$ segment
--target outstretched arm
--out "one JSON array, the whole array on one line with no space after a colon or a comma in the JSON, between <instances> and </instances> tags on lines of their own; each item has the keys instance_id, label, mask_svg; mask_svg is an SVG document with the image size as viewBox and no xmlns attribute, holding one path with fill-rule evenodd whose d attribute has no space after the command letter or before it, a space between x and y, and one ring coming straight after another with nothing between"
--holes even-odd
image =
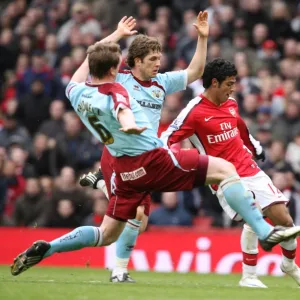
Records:
<instances>
[{"instance_id":1,"label":"outstretched arm","mask_svg":"<svg viewBox=\"0 0 300 300\"><path fill-rule=\"evenodd\" d=\"M117 115L119 121L122 127L120 130L121 131L128 134L141 134L145 129L146 131L147 127L138 127L136 124L135 119L133 113L130 108L123 108L125 109L120 109Z\"/></svg>"},{"instance_id":2,"label":"outstretched arm","mask_svg":"<svg viewBox=\"0 0 300 300\"><path fill-rule=\"evenodd\" d=\"M107 37L96 43L114 42L118 42L121 38L131 36L137 33L137 31L133 30L136 25L136 20L132 17L127 18L125 15L120 21L117 28L112 34ZM87 77L89 73L88 56L87 56L83 63L81 65L76 71L72 77L70 81L80 83L86 81Z\"/></svg>"},{"instance_id":3,"label":"outstretched arm","mask_svg":"<svg viewBox=\"0 0 300 300\"><path fill-rule=\"evenodd\" d=\"M202 12L201 10L197 17L197 22L192 25L197 29L198 33L198 40L196 50L194 55L189 65L186 70L187 72L188 80L188 84L200 78L203 74L205 66L207 51L207 43L209 31L208 16L208 15L207 11Z\"/></svg>"}]
</instances>

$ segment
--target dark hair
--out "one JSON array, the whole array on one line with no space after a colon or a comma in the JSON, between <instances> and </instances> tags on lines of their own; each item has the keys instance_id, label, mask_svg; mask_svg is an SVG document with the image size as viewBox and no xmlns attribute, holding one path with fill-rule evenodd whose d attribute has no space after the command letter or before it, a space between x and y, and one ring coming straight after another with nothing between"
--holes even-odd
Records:
<instances>
[{"instance_id":1,"label":"dark hair","mask_svg":"<svg viewBox=\"0 0 300 300\"><path fill-rule=\"evenodd\" d=\"M225 60L221 58L217 58L212 61L207 63L202 77L203 79L203 85L206 89L210 87L214 78L216 78L220 85L227 77L231 76L235 76L237 75L237 71L234 64L229 61Z\"/></svg>"},{"instance_id":2,"label":"dark hair","mask_svg":"<svg viewBox=\"0 0 300 300\"><path fill-rule=\"evenodd\" d=\"M87 51L89 68L91 76L98 78L102 78L106 75L110 68L114 67L115 68L119 65L121 50L119 45L115 43L109 42L111 43L100 43L90 46Z\"/></svg>"},{"instance_id":3,"label":"dark hair","mask_svg":"<svg viewBox=\"0 0 300 300\"><path fill-rule=\"evenodd\" d=\"M156 38L147 36L142 34L140 34L134 39L130 46L128 50L127 63L130 68L134 67L135 63L134 60L135 58L139 58L142 60L149 54L151 50L155 52L161 52L162 50L161 44L159 42Z\"/></svg>"}]
</instances>

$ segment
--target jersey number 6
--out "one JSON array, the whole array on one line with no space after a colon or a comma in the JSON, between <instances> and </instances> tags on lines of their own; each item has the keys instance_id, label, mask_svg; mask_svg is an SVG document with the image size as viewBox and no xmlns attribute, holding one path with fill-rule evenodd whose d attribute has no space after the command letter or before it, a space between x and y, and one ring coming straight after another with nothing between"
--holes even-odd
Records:
<instances>
[{"instance_id":1,"label":"jersey number 6","mask_svg":"<svg viewBox=\"0 0 300 300\"><path fill-rule=\"evenodd\" d=\"M99 135L103 144L108 145L113 143L114 141L114 139L112 135L100 122L95 116L90 116L89 115L88 120L90 124Z\"/></svg>"}]
</instances>

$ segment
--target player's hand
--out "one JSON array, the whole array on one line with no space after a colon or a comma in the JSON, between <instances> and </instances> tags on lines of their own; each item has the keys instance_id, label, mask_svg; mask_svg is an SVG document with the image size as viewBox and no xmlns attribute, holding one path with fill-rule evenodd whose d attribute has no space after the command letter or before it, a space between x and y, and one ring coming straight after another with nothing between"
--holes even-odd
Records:
<instances>
[{"instance_id":1,"label":"player's hand","mask_svg":"<svg viewBox=\"0 0 300 300\"><path fill-rule=\"evenodd\" d=\"M202 37L208 37L209 33L208 15L207 11L201 12L203 11L200 11L197 17L197 22L195 23L193 23L193 25L196 29L198 31L198 35Z\"/></svg>"},{"instance_id":2,"label":"player's hand","mask_svg":"<svg viewBox=\"0 0 300 300\"><path fill-rule=\"evenodd\" d=\"M262 160L260 161L264 162L266 158L266 154L264 149L261 150L263 151L258 155L257 153L256 156L255 156L257 160Z\"/></svg>"},{"instance_id":3,"label":"player's hand","mask_svg":"<svg viewBox=\"0 0 300 300\"><path fill-rule=\"evenodd\" d=\"M147 129L147 127L143 127L134 126L130 127L120 128L119 130L125 133L130 134L134 134L138 135L140 134Z\"/></svg>"},{"instance_id":4,"label":"player's hand","mask_svg":"<svg viewBox=\"0 0 300 300\"><path fill-rule=\"evenodd\" d=\"M134 29L136 25L136 19L131 16L130 17L124 16L120 21L118 24L117 30L119 34L123 37L135 35L138 32L135 30Z\"/></svg>"}]
</instances>

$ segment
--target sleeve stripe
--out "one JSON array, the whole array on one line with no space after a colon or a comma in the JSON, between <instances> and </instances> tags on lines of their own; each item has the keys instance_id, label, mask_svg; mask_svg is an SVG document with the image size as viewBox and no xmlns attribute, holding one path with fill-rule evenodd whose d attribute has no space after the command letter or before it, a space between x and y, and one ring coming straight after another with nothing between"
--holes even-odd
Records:
<instances>
[{"instance_id":1,"label":"sleeve stripe","mask_svg":"<svg viewBox=\"0 0 300 300\"><path fill-rule=\"evenodd\" d=\"M67 97L69 98L70 97L70 93L72 89L77 85L74 84L72 85L69 87L68 86L67 93Z\"/></svg>"},{"instance_id":2,"label":"sleeve stripe","mask_svg":"<svg viewBox=\"0 0 300 300\"><path fill-rule=\"evenodd\" d=\"M196 105L200 103L202 99L201 97L197 97L193 99L188 103L188 104L181 112L178 116L172 123L165 132L162 133L161 138L165 144L169 146L168 143L169 138L171 137L174 132L180 129L180 128L183 124L185 120L193 110L196 106Z\"/></svg>"}]
</instances>

